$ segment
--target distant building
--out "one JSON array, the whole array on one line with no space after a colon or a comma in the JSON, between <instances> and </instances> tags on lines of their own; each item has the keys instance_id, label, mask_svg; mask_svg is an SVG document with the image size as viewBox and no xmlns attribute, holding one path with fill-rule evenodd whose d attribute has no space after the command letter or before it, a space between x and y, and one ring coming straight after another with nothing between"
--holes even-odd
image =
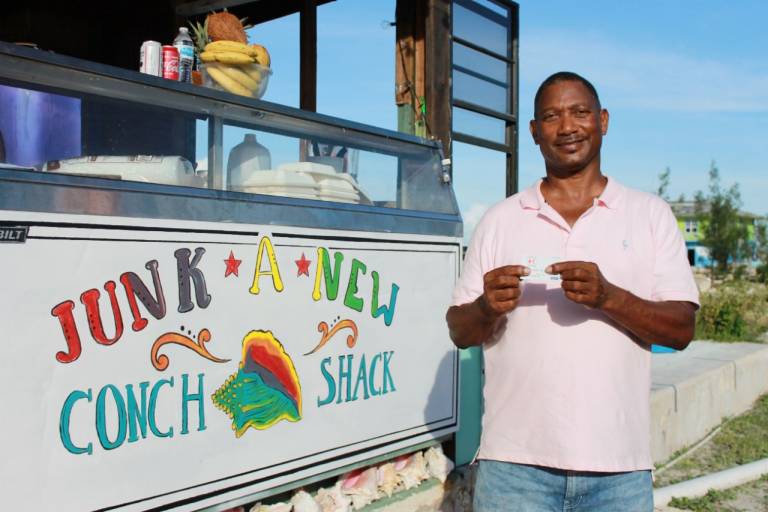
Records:
<instances>
[{"instance_id":1,"label":"distant building","mask_svg":"<svg viewBox=\"0 0 768 512\"><path fill-rule=\"evenodd\" d=\"M697 215L694 201L673 201L669 203L677 219L678 225L685 239L689 263L694 267L708 267L712 264L709 248L703 245L700 240L707 222L701 220L701 215ZM742 259L735 262L754 266L758 263L756 251L756 227L760 222L764 222L765 218L747 211L740 211L739 215L742 221L747 227L747 241L748 249ZM708 213L709 205L705 203L703 207L703 214Z\"/></svg>"}]
</instances>

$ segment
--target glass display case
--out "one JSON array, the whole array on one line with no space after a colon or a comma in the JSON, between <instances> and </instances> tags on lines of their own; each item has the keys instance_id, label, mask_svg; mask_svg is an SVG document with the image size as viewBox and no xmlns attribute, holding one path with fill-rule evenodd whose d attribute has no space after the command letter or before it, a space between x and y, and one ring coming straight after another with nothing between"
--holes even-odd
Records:
<instances>
[{"instance_id":1,"label":"glass display case","mask_svg":"<svg viewBox=\"0 0 768 512\"><path fill-rule=\"evenodd\" d=\"M184 188L163 188L164 194L241 202L316 208L321 200L324 207L390 217L395 214L403 223L380 227L354 222L355 229L413 230L405 219L430 219L448 227L439 233L455 235L459 225L458 210L450 184L450 171L443 168L440 145L436 142L214 90L8 44L0 43L0 138L0 161L5 169L30 169L39 174L22 178L42 182L69 177L91 178L89 187L134 188L137 183ZM266 214L248 221L286 223L284 214L276 218ZM287 221L293 225L307 225L311 216Z\"/></svg>"}]
</instances>

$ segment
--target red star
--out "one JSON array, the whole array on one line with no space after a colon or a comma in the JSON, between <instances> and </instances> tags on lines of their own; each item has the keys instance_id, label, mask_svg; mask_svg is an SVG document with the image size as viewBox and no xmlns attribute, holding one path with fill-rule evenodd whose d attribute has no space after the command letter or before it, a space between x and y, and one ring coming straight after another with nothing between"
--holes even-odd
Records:
<instances>
[{"instance_id":1,"label":"red star","mask_svg":"<svg viewBox=\"0 0 768 512\"><path fill-rule=\"evenodd\" d=\"M309 268L311 261L306 259L303 252L300 259L295 261L298 268L297 276L305 275L309 276Z\"/></svg>"},{"instance_id":2,"label":"red star","mask_svg":"<svg viewBox=\"0 0 768 512\"><path fill-rule=\"evenodd\" d=\"M222 260L226 263L226 268L224 277L231 275L229 274L233 274L239 278L238 270L240 263L241 265L242 260L235 259L233 252L234 251L230 251L229 259Z\"/></svg>"}]
</instances>

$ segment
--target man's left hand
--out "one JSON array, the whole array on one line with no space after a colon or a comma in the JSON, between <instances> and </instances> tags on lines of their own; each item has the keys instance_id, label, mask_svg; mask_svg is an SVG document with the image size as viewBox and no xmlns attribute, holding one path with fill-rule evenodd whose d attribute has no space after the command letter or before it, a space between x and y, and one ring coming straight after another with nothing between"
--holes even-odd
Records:
<instances>
[{"instance_id":1,"label":"man's left hand","mask_svg":"<svg viewBox=\"0 0 768 512\"><path fill-rule=\"evenodd\" d=\"M550 274L559 274L561 278L561 285L567 298L577 303L593 308L601 309L615 288L612 284L607 281L596 264L591 262L573 261L566 261L550 265L544 271Z\"/></svg>"}]
</instances>

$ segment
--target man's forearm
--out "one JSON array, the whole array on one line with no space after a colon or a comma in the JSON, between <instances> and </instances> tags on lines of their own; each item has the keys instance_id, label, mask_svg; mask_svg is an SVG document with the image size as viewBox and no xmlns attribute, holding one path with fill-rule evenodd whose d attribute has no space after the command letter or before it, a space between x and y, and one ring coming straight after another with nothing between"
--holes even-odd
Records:
<instances>
[{"instance_id":1,"label":"man's forearm","mask_svg":"<svg viewBox=\"0 0 768 512\"><path fill-rule=\"evenodd\" d=\"M679 301L665 301L655 302L642 299L625 290L617 287L613 287L601 309L610 318L627 329L648 344L658 344L681 350L685 348L693 338L695 329L695 306L689 302Z\"/></svg>"},{"instance_id":2,"label":"man's forearm","mask_svg":"<svg viewBox=\"0 0 768 512\"><path fill-rule=\"evenodd\" d=\"M465 348L481 345L493 335L498 318L494 318L487 313L481 304L482 296L475 301L459 306L454 306L450 307L446 315L447 322L450 336L455 345L460 348Z\"/></svg>"},{"instance_id":3,"label":"man's forearm","mask_svg":"<svg viewBox=\"0 0 768 512\"><path fill-rule=\"evenodd\" d=\"M473 302L457 306L450 307L446 315L450 336L455 345L460 348L481 345L489 339L501 325L499 323L511 311L517 306L521 293L520 286L520 277L530 274L529 268L519 265L509 265L493 269L483 275L483 293Z\"/></svg>"}]
</instances>

